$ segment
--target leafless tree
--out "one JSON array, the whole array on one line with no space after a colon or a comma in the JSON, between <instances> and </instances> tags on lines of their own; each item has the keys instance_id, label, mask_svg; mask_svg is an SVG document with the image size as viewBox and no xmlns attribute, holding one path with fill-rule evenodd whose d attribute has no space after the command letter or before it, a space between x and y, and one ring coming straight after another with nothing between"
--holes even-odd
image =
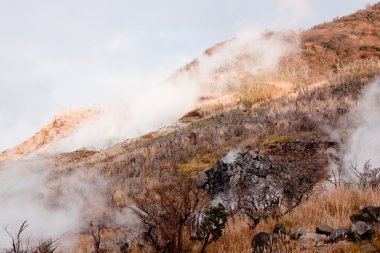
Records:
<instances>
[{"instance_id":1,"label":"leafless tree","mask_svg":"<svg viewBox=\"0 0 380 253\"><path fill-rule=\"evenodd\" d=\"M145 240L149 242L156 252L169 252L167 253L182 252L185 250L184 240L186 234L190 237L192 226L197 216L205 204L206 196L202 189L198 189L194 181L188 178L178 178L169 183L165 183L155 186L148 190L140 196L134 199L136 206L133 210L145 228Z\"/></svg>"},{"instance_id":2,"label":"leafless tree","mask_svg":"<svg viewBox=\"0 0 380 253\"><path fill-rule=\"evenodd\" d=\"M102 238L104 231L104 226L101 224L94 224L94 223L92 220L90 223L90 227L89 231L91 235L95 253L100 253L102 252L100 248L102 242Z\"/></svg>"},{"instance_id":3,"label":"leafless tree","mask_svg":"<svg viewBox=\"0 0 380 253\"><path fill-rule=\"evenodd\" d=\"M27 221L24 221L19 228L19 229L16 235L15 236L11 234L8 230L8 226L4 226L4 231L8 234L11 239L12 243L12 247L9 251L8 249L7 252L18 253L28 253L30 249L29 248L29 240L26 241L26 245L24 245L23 241L21 236L25 229L29 226L27 223Z\"/></svg>"},{"instance_id":4,"label":"leafless tree","mask_svg":"<svg viewBox=\"0 0 380 253\"><path fill-rule=\"evenodd\" d=\"M259 189L244 189L238 188L236 194L238 198L240 209L248 218L248 225L250 229L254 229L262 219L267 219L267 218L276 216L278 214L280 205L280 196L276 189L267 185Z\"/></svg>"},{"instance_id":5,"label":"leafless tree","mask_svg":"<svg viewBox=\"0 0 380 253\"><path fill-rule=\"evenodd\" d=\"M380 167L376 168L373 168L370 162L370 160L368 160L364 165L362 170L361 172L358 168L357 170L357 165L353 165L352 168L359 181L358 183L360 187L365 188L369 188L374 189L380 187Z\"/></svg>"}]
</instances>

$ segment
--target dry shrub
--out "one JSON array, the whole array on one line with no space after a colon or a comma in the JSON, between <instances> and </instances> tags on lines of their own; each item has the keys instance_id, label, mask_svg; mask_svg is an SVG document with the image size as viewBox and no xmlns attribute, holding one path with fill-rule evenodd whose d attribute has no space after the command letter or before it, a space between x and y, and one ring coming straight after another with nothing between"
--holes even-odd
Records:
<instances>
[{"instance_id":1,"label":"dry shrub","mask_svg":"<svg viewBox=\"0 0 380 253\"><path fill-rule=\"evenodd\" d=\"M362 172L361 170L360 172L355 165L352 169L355 173L357 177L359 180L358 185L362 188L364 189L371 188L373 189L380 188L380 167L374 168L372 166L369 160L364 164Z\"/></svg>"},{"instance_id":2,"label":"dry shrub","mask_svg":"<svg viewBox=\"0 0 380 253\"><path fill-rule=\"evenodd\" d=\"M345 187L340 187L324 192L318 192L316 193L291 213L283 218L294 227L300 226L313 231L317 225L323 224L327 224L334 227L345 226L349 225L349 216L355 211L370 205L380 206L380 189L362 189L357 187L343 188Z\"/></svg>"},{"instance_id":3,"label":"dry shrub","mask_svg":"<svg viewBox=\"0 0 380 253\"><path fill-rule=\"evenodd\" d=\"M250 243L252 238L255 233L263 231L269 232L273 230L274 225L278 222L283 223L287 229L292 230L302 227L312 232L315 231L316 226L323 224L327 224L334 227L341 227L348 226L350 222L349 216L355 211L369 205L380 205L380 189L369 189L363 190L356 187L352 187L347 189L340 187L327 190L317 191L300 205L290 213L278 220L269 219L268 221L261 221L253 232L251 229L250 231L246 223L247 219L241 216L229 221L227 228L220 241L215 242L209 246L207 252L212 253L250 252ZM358 252L358 245L345 246L333 244L323 248L323 252ZM294 243L288 246L292 247L289 252L315 252L315 249L305 250L297 250Z\"/></svg>"},{"instance_id":4,"label":"dry shrub","mask_svg":"<svg viewBox=\"0 0 380 253\"><path fill-rule=\"evenodd\" d=\"M145 239L156 252L164 252L168 253L183 252L188 250L190 246L189 239L192 233L194 222L197 220L202 209L206 203L206 196L204 191L196 187L195 181L188 178L180 178L168 183L163 183L152 188L142 194L141 196L134 199L136 207L133 209L138 218L143 225L145 230L144 235Z\"/></svg>"}]
</instances>

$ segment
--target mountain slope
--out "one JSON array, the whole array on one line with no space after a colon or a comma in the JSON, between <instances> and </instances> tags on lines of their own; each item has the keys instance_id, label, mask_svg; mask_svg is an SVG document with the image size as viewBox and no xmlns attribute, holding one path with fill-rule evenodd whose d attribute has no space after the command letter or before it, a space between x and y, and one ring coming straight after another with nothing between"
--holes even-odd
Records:
<instances>
[{"instance_id":1,"label":"mountain slope","mask_svg":"<svg viewBox=\"0 0 380 253\"><path fill-rule=\"evenodd\" d=\"M53 175L51 187L57 199L65 195L65 179L72 177L76 179L81 171L85 178L93 175L102 182L102 191L98 194L97 189L90 188L99 197L105 199L103 215L95 216L94 220L104 221L113 230L127 225L122 222L110 221L107 216L116 210L128 210L136 197L176 178L202 178L202 173L213 166L215 171L230 154L240 152L271 161L268 166L274 171L281 167L286 168L285 173L275 180L269 180L274 186L282 184L283 194L298 194L304 185L309 186L305 194L298 195L295 202L289 202L289 213L281 217L268 215L270 210L264 212L265 221L259 221L255 230L249 230L246 222L250 218L234 207L237 199L222 199L230 212L229 227L218 241L213 242L206 251L211 253L246 252L250 251L250 241L254 233L271 230L276 222L283 222L291 232L303 227L311 231L325 221L335 227L347 226L348 216L354 211L367 205L379 205L380 193L379 189L339 188L343 181L339 165L347 137L350 133L350 113L358 102L364 89L380 72L377 31L379 3L367 9L331 22L320 25L299 34L268 32L261 36L268 38L278 37L292 45L300 38L301 48L293 48L281 59L279 68L268 71L251 73L244 65L254 60L254 55L242 51L204 76L212 84L216 80L225 78L237 84L224 92L201 97L194 109L182 117L176 125L127 140L102 151L80 150L73 152L38 157ZM78 125L100 112L91 110L76 113L70 113L55 120L33 137L6 154L13 159L32 153L58 137L67 135ZM234 166L220 175L216 174L209 180L241 186L242 178L249 178L243 168L250 164L242 164L246 166ZM229 40L209 49L200 57L177 72L184 73L196 72L202 61L222 52L233 41ZM140 226L141 237L127 239L132 252L150 251L149 241L140 239L150 233ZM260 164L248 167L256 170L262 184L253 181L255 193L269 189ZM79 242L78 249L92 246L88 228L83 228L81 236L88 239ZM335 253L335 245L322 245L319 249ZM350 244L342 252L358 252L356 245ZM115 242L116 236L112 237L113 233L107 230L107 237L103 241ZM287 246L290 252L298 252L295 240ZM315 252L314 244L309 247L301 252ZM331 192L326 186L329 179L335 189ZM168 204L172 203L170 197L183 198L183 196L168 196ZM107 247L113 243L104 243L102 247ZM197 244L191 249L198 252ZM271 167L272 162L281 166ZM94 218L87 215L85 221ZM169 220L164 215L163 223ZM225 192L227 198L232 192Z\"/></svg>"},{"instance_id":2,"label":"mountain slope","mask_svg":"<svg viewBox=\"0 0 380 253\"><path fill-rule=\"evenodd\" d=\"M13 148L3 152L0 155L0 163L7 161L15 160L33 153L41 149L54 140L60 138L64 137L70 134L75 128L83 123L89 119L99 114L100 112L94 109L73 109L58 115L50 122L39 131L30 138L22 143Z\"/></svg>"},{"instance_id":3,"label":"mountain slope","mask_svg":"<svg viewBox=\"0 0 380 253\"><path fill-rule=\"evenodd\" d=\"M291 93L296 82L325 83L329 71L336 71L344 65L356 60L365 59L379 59L380 55L380 3L366 9L314 27L299 34L292 32L266 32L262 36L267 39L275 38L277 40L284 41L291 49L288 55L281 59L279 69L262 75L254 75L243 66L255 60L255 55L251 55L244 51L240 52L210 73L208 78L211 85L219 79L230 79L235 83L231 92L219 98L215 94L207 95L200 97L198 105L194 105L194 110L183 116L180 120L187 123L210 117L221 110L230 110L239 106L245 106L252 103L262 102L280 96L285 93ZM58 117L33 137L13 149L3 152L0 156L0 161L17 159L38 150L56 138L64 137L77 125L81 124L88 118L96 114L94 110L71 112L62 118ZM222 53L236 39L232 39L217 44L205 50L204 54L177 71L175 75L197 71L202 58L206 59ZM300 49L292 48L300 38Z\"/></svg>"},{"instance_id":4,"label":"mountain slope","mask_svg":"<svg viewBox=\"0 0 380 253\"><path fill-rule=\"evenodd\" d=\"M335 19L331 22L323 23L301 33L302 49L302 58L307 61L312 69L320 73L330 69L335 69L353 60L369 58L380 58L380 2L374 5L350 15Z\"/></svg>"}]
</instances>

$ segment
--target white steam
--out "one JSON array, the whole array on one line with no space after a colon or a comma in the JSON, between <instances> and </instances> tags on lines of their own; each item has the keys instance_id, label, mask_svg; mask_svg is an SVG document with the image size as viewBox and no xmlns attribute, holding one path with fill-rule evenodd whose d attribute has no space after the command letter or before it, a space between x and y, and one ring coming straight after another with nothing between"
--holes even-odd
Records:
<instances>
[{"instance_id":1,"label":"white steam","mask_svg":"<svg viewBox=\"0 0 380 253\"><path fill-rule=\"evenodd\" d=\"M380 167L380 81L378 80L366 87L362 96L353 112L353 118L355 126L347 142L343 160L344 166L349 176L352 176L352 165L357 165L357 169L361 170L366 162L370 160L371 166Z\"/></svg>"},{"instance_id":2,"label":"white steam","mask_svg":"<svg viewBox=\"0 0 380 253\"><path fill-rule=\"evenodd\" d=\"M0 170L0 177L3 181L0 185L0 226L6 226L10 233L14 235L23 221L27 221L29 226L22 235L24 239L29 239L32 246L40 240L61 238L59 243L63 243L66 239L65 235L72 233L77 233L84 229L88 228L89 220L101 217L104 210L106 210L106 181L100 176L79 171L71 174L56 175L54 171L50 171L44 163L37 161L27 162L17 163L13 165L3 166ZM0 229L0 245L9 247L10 238L3 229Z\"/></svg>"},{"instance_id":3,"label":"white steam","mask_svg":"<svg viewBox=\"0 0 380 253\"><path fill-rule=\"evenodd\" d=\"M92 120L76 130L74 134L64 139L57 140L45 150L51 152L66 152L83 148L102 149L129 138L133 138L176 122L182 116L192 108L203 93L213 91L224 91L230 84L239 85L238 73L245 72L253 74L275 70L281 58L296 48L296 41L284 39L290 34L282 33L264 37L261 33L243 33L235 39L225 43L222 47L216 48L211 56L201 56L198 60L198 64L189 71L180 71L167 80L151 78L149 83L130 93L120 92L113 101L103 108L101 116ZM90 220L101 217L110 210L107 201L107 183L105 178L89 172L86 168L77 168L72 172L68 171L58 172L49 168L48 164L26 160L0 167L0 177L3 181L0 185L0 226L9 224L9 231L14 232L23 221L28 220L29 226L25 232L25 236L35 242L40 239L57 238L68 233L77 233L86 228ZM127 210L122 210L119 214L112 214L114 223L126 223L131 215ZM0 231L0 245L8 245L9 239L5 232ZM227 154L225 160L229 162L234 159L238 150ZM220 69L231 69L231 71L220 71Z\"/></svg>"},{"instance_id":4,"label":"white steam","mask_svg":"<svg viewBox=\"0 0 380 253\"><path fill-rule=\"evenodd\" d=\"M259 32L244 32L232 40L215 49L212 55L203 55L198 58L198 64L189 71L179 72L167 80L150 78L148 84L142 83L141 88L129 93L121 93L107 106L102 109L103 114L99 117L82 126L71 136L63 140L58 140L47 149L51 152L67 152L83 148L102 149L127 139L136 137L169 125L174 123L194 106L200 96L206 92L224 92L227 86L239 85L239 75L243 72L254 75L262 72L275 70L281 58L296 49L297 44L295 40L289 40L292 34L287 32L280 32L265 36ZM228 69L231 71L220 71L220 69ZM214 76L218 77L211 80Z\"/></svg>"},{"instance_id":5,"label":"white steam","mask_svg":"<svg viewBox=\"0 0 380 253\"><path fill-rule=\"evenodd\" d=\"M235 162L235 161L238 157L241 151L240 149L233 149L229 151L226 156L223 157L222 160L224 163L231 164Z\"/></svg>"}]
</instances>

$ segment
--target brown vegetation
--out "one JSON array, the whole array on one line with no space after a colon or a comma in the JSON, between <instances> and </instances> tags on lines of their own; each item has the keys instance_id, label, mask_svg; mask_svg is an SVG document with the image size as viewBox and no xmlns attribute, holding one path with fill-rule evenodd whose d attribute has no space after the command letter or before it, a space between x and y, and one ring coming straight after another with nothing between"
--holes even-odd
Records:
<instances>
[{"instance_id":1,"label":"brown vegetation","mask_svg":"<svg viewBox=\"0 0 380 253\"><path fill-rule=\"evenodd\" d=\"M274 224L281 222L288 230L293 231L300 227L310 230L321 224L328 224L335 227L347 226L352 212L368 205L380 205L379 170L368 167L359 176L360 186L346 186L338 176L329 180L334 183L329 190L326 186L329 177L328 164L332 157L327 151L333 148L339 153L339 142L345 143L344 134L339 140L332 140L324 129L340 127L341 133L346 130L339 124L344 121L350 109L358 100L363 87L380 74L379 55L379 23L380 3L363 11L313 28L302 33L302 52L292 59L283 59L285 64L272 76L243 76L239 101L225 109L218 108L208 114L195 110L184 116L182 125L164 132L155 132L134 140L130 140L102 152L80 151L48 159L59 171L57 176L66 177L80 166L89 170L98 171L109 180L108 198L110 209L132 207L142 225L143 233L129 244L125 241L113 250L107 247L103 227L92 224L88 235L95 252L206 252L210 253L237 252L249 252L251 239L255 233L262 231L271 232ZM198 172L208 168L223 157L231 148L239 148L271 157L275 161L292 169L287 176L278 181L284 201L280 211L277 196L263 188L263 195L244 189L236 192L240 208L235 211L224 203L230 214L225 232L215 237L221 240L208 241L204 244L192 240L200 227L199 223L209 196L195 185L194 178ZM322 249L326 252L355 252L357 245L344 245L332 244ZM17 237L13 241L13 252L19 253L21 246L19 236L26 227L24 223ZM39 249L47 248L51 250L37 252L54 252L56 246L50 241L41 244ZM300 251L297 245L289 244L290 253ZM205 243L205 238L198 235L199 241ZM259 205L267 207L259 213ZM373 244L378 246L379 240L375 238Z\"/></svg>"},{"instance_id":2,"label":"brown vegetation","mask_svg":"<svg viewBox=\"0 0 380 253\"><path fill-rule=\"evenodd\" d=\"M165 183L155 186L140 196L134 199L136 207L132 209L142 223L145 229L144 235L145 239L154 248L155 252L169 253L184 252L189 252L190 248L190 237L192 233L195 221L199 219L199 215L206 203L206 197L204 192L200 189L198 189L192 180L187 178L179 178L170 183Z\"/></svg>"},{"instance_id":3,"label":"brown vegetation","mask_svg":"<svg viewBox=\"0 0 380 253\"><path fill-rule=\"evenodd\" d=\"M339 187L328 190L320 190L311 195L298 207L292 212L277 220L270 219L266 221L261 221L254 231L249 230L244 216L238 217L230 221L224 234L220 241L211 244L207 252L212 253L249 252L250 248L250 242L254 234L261 231L271 232L276 223L281 222L289 231L293 231L301 227L313 231L321 224L329 224L334 227L346 227L349 223L349 216L355 211L369 205L380 205L380 189L361 189L356 187L346 188ZM360 248L355 245L347 245L333 244L323 248L323 252L360 252ZM303 250L297 249L297 245L290 245L291 249L287 252L315 252L315 249Z\"/></svg>"},{"instance_id":4,"label":"brown vegetation","mask_svg":"<svg viewBox=\"0 0 380 253\"><path fill-rule=\"evenodd\" d=\"M334 21L318 25L308 30L301 33L303 57L310 65L312 69L321 72L332 68L335 69L354 60L374 57L378 59L380 56L380 3L370 6L366 9L344 17L335 19Z\"/></svg>"}]
</instances>

